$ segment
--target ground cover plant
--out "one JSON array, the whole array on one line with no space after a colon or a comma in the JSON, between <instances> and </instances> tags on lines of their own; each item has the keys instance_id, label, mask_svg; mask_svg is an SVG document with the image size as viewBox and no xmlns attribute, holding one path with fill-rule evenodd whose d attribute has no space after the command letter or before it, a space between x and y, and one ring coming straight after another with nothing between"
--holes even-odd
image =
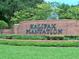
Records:
<instances>
[{"instance_id":1,"label":"ground cover plant","mask_svg":"<svg viewBox=\"0 0 79 59\"><path fill-rule=\"evenodd\" d=\"M79 40L79 35L22 35L10 34L0 34L0 38L5 39L12 39L25 40Z\"/></svg>"},{"instance_id":2,"label":"ground cover plant","mask_svg":"<svg viewBox=\"0 0 79 59\"><path fill-rule=\"evenodd\" d=\"M7 39L2 40L4 39L0 40L0 44L2 45L6 45L19 46L34 46L47 47L79 47L79 41L77 40L67 40L69 41L65 40L9 40L11 39L7 40L9 39L5 40Z\"/></svg>"},{"instance_id":3,"label":"ground cover plant","mask_svg":"<svg viewBox=\"0 0 79 59\"><path fill-rule=\"evenodd\" d=\"M67 48L63 47L65 48L61 47L62 48L58 47L41 47L27 46L16 46L4 45L0 45L0 59L79 59L79 55L78 57L79 52L79 48L71 47Z\"/></svg>"}]
</instances>

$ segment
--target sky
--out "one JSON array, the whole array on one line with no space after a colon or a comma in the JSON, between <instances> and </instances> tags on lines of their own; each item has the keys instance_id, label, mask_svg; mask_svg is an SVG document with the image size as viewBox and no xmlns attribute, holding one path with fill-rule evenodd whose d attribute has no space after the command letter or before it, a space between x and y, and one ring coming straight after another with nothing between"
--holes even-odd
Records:
<instances>
[{"instance_id":1,"label":"sky","mask_svg":"<svg viewBox=\"0 0 79 59\"><path fill-rule=\"evenodd\" d=\"M47 2L56 2L63 3L71 5L75 5L79 3L79 0L44 0Z\"/></svg>"}]
</instances>

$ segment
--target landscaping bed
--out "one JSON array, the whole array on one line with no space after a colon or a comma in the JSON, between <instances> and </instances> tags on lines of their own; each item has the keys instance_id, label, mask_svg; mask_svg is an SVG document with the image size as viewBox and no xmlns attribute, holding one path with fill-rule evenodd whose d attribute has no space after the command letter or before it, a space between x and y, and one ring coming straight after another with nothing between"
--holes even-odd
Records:
<instances>
[{"instance_id":1,"label":"landscaping bed","mask_svg":"<svg viewBox=\"0 0 79 59\"><path fill-rule=\"evenodd\" d=\"M77 40L14 40L6 39L8 40L4 39L5 40L1 39L0 42L1 45L8 45L21 46L34 46L47 47L79 47L79 41Z\"/></svg>"},{"instance_id":2,"label":"landscaping bed","mask_svg":"<svg viewBox=\"0 0 79 59\"><path fill-rule=\"evenodd\" d=\"M0 38L3 39L11 39L24 40L79 40L79 35L41 35L43 36L39 35L22 35L10 34L0 34Z\"/></svg>"}]
</instances>

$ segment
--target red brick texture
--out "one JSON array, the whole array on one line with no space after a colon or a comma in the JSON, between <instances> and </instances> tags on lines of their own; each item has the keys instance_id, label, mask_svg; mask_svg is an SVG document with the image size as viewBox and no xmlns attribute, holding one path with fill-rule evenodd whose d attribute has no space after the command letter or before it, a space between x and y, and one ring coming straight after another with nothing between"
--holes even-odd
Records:
<instances>
[{"instance_id":1,"label":"red brick texture","mask_svg":"<svg viewBox=\"0 0 79 59\"><path fill-rule=\"evenodd\" d=\"M56 24L56 27L60 29L62 29L62 31L61 35L79 35L79 21L77 20L38 20L36 21L24 21L22 22L18 25L14 25L14 28L12 30L8 30L3 32L5 34L18 34L27 35L26 30L27 29L29 29L31 24ZM41 35L39 34L34 34L37 35ZM43 35L47 35L45 34L40 34Z\"/></svg>"},{"instance_id":2,"label":"red brick texture","mask_svg":"<svg viewBox=\"0 0 79 59\"><path fill-rule=\"evenodd\" d=\"M13 31L10 29L2 29L0 32L0 34L12 34Z\"/></svg>"},{"instance_id":3,"label":"red brick texture","mask_svg":"<svg viewBox=\"0 0 79 59\"><path fill-rule=\"evenodd\" d=\"M14 26L14 33L17 34L22 34L26 35L26 29L29 29L31 23L32 24L56 24L56 27L62 29L63 29L61 36L62 35L78 35L79 33L79 21L77 20L39 20L35 21L24 21L19 24L20 25Z\"/></svg>"}]
</instances>

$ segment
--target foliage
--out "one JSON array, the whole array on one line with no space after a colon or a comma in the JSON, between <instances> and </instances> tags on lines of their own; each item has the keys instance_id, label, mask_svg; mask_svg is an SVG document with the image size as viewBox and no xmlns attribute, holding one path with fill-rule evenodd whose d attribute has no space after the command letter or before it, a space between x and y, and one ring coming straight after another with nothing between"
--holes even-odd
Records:
<instances>
[{"instance_id":1,"label":"foliage","mask_svg":"<svg viewBox=\"0 0 79 59\"><path fill-rule=\"evenodd\" d=\"M79 6L72 6L74 7L70 7L68 10L68 14L69 12L72 16L70 17L73 19L79 19Z\"/></svg>"},{"instance_id":2,"label":"foliage","mask_svg":"<svg viewBox=\"0 0 79 59\"><path fill-rule=\"evenodd\" d=\"M9 34L11 35L2 34L1 33L0 38L7 39L14 39L23 40L21 39L26 40L43 40L47 39L46 36L41 36L29 35L19 35L11 34L13 35Z\"/></svg>"},{"instance_id":3,"label":"foliage","mask_svg":"<svg viewBox=\"0 0 79 59\"><path fill-rule=\"evenodd\" d=\"M44 1L42 0L0 0L0 20L4 20L7 24L8 22L9 27L11 23L10 20L14 13L15 12L29 7L34 7L38 4L40 4Z\"/></svg>"},{"instance_id":4,"label":"foliage","mask_svg":"<svg viewBox=\"0 0 79 59\"><path fill-rule=\"evenodd\" d=\"M69 36L65 35L49 35L47 36L43 35L45 36L37 35L38 36L34 35L21 35L9 34L11 35L7 34L9 35L4 34L0 34L0 38L5 39L11 39L24 40L79 40L79 36L77 36L79 35L75 36L67 35Z\"/></svg>"},{"instance_id":5,"label":"foliage","mask_svg":"<svg viewBox=\"0 0 79 59\"><path fill-rule=\"evenodd\" d=\"M0 23L0 35L2 33L3 29L7 29L8 28L8 24L5 22L1 20Z\"/></svg>"},{"instance_id":6,"label":"foliage","mask_svg":"<svg viewBox=\"0 0 79 59\"><path fill-rule=\"evenodd\" d=\"M57 9L56 11L59 16L60 19L79 19L79 6L73 6L72 4L72 6L65 4L60 4Z\"/></svg>"},{"instance_id":7,"label":"foliage","mask_svg":"<svg viewBox=\"0 0 79 59\"><path fill-rule=\"evenodd\" d=\"M14 15L14 17L12 17L11 21L15 22L13 23L18 23L25 20L42 20L43 18L43 20L47 19L47 18L50 14L52 12L52 8L51 8L50 4L44 3L42 4L37 4L36 8L29 8L15 12Z\"/></svg>"},{"instance_id":8,"label":"foliage","mask_svg":"<svg viewBox=\"0 0 79 59\"><path fill-rule=\"evenodd\" d=\"M0 40L0 44L4 45L8 45L21 46L34 46L47 47L79 47L79 41L45 41L41 40L43 41L37 40L38 41L28 40L24 41L26 40Z\"/></svg>"},{"instance_id":9,"label":"foliage","mask_svg":"<svg viewBox=\"0 0 79 59\"><path fill-rule=\"evenodd\" d=\"M6 22L2 21L0 21L0 29L8 28L8 24Z\"/></svg>"},{"instance_id":10,"label":"foliage","mask_svg":"<svg viewBox=\"0 0 79 59\"><path fill-rule=\"evenodd\" d=\"M33 16L32 19L33 19L36 20L34 19L41 20L46 20L47 18L51 13L53 11L51 6L49 5L51 4L44 3L43 4L37 5L36 13L37 14Z\"/></svg>"},{"instance_id":11,"label":"foliage","mask_svg":"<svg viewBox=\"0 0 79 59\"><path fill-rule=\"evenodd\" d=\"M77 19L78 21L79 17L79 5L73 5L75 6L71 5L72 6L65 4L60 4L56 2L48 3L44 3L44 0L0 0L0 20L4 20L8 25L10 28L13 24L13 22L16 23L18 23L25 20L44 20L48 18L48 17L52 17L50 16L51 12L55 13L56 16L59 16L59 19ZM51 5L50 4L52 4L52 8Z\"/></svg>"},{"instance_id":12,"label":"foliage","mask_svg":"<svg viewBox=\"0 0 79 59\"><path fill-rule=\"evenodd\" d=\"M62 4L58 6L57 11L56 11L59 16L60 19L67 19L68 17L67 18L68 14L67 16L68 12L68 10L70 6L65 4Z\"/></svg>"}]
</instances>

